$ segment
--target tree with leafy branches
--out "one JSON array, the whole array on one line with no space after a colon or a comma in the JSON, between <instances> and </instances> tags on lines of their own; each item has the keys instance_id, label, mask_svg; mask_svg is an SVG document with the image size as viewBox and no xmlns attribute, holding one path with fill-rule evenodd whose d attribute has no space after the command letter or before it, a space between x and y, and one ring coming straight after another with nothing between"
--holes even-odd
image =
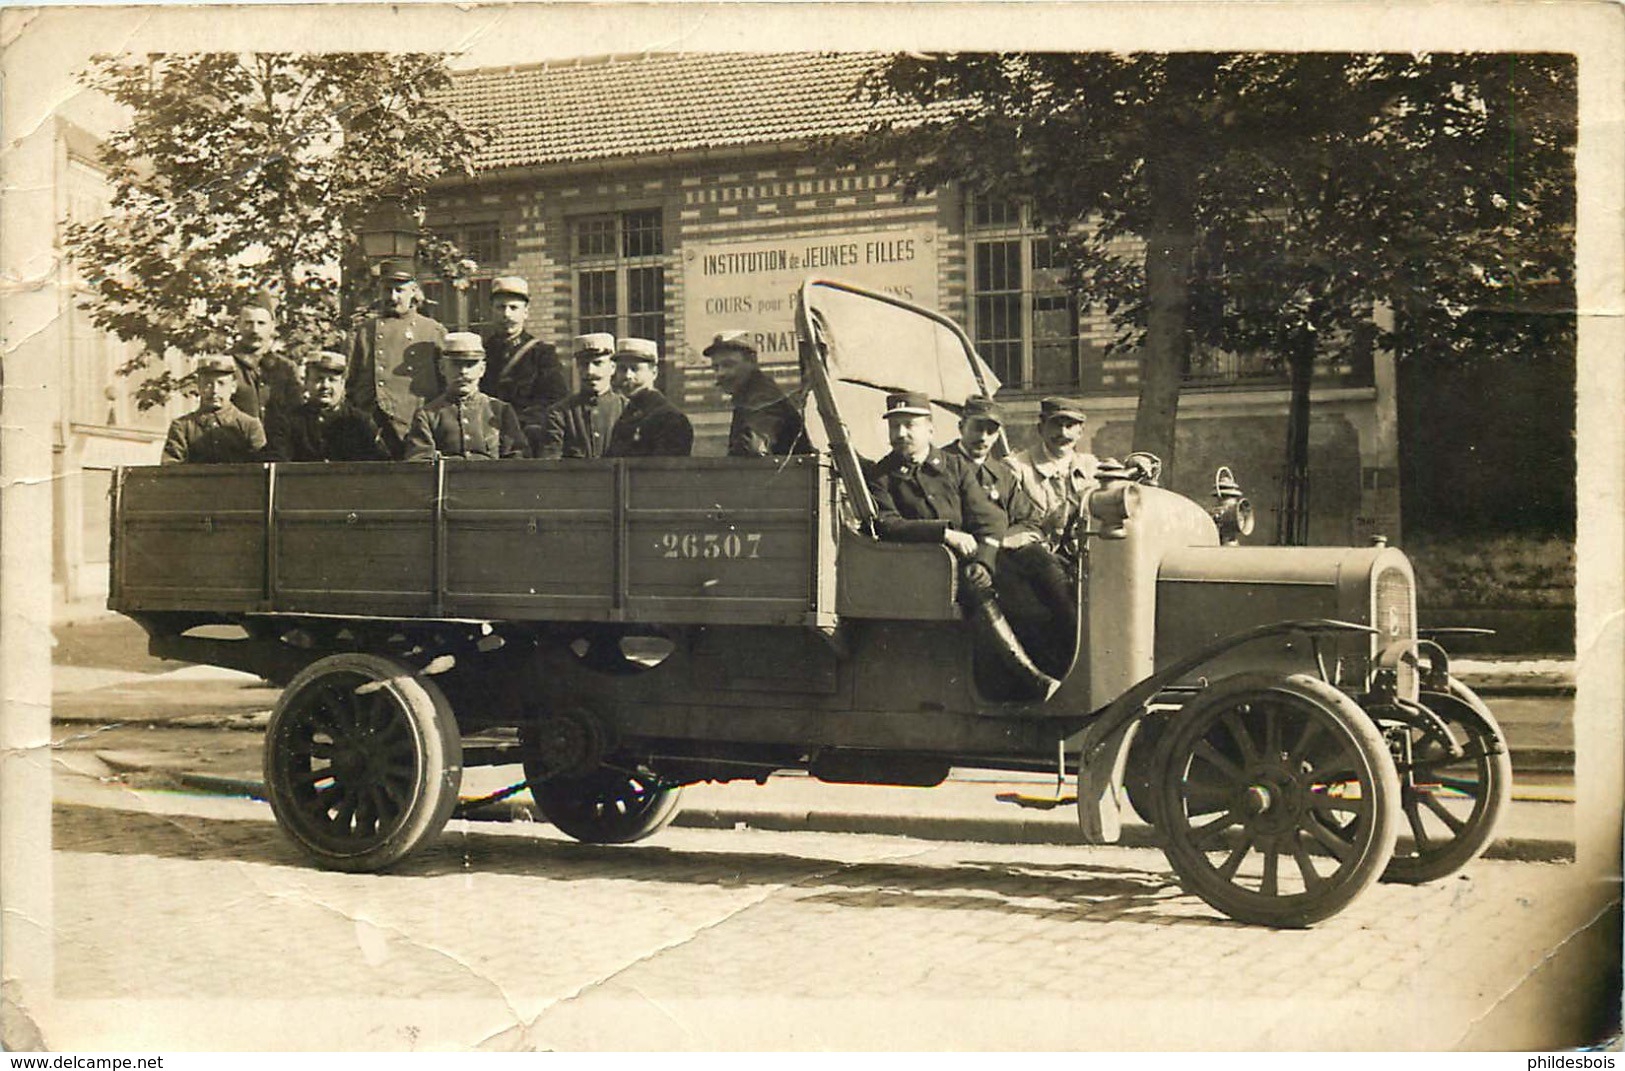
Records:
<instances>
[{"instance_id":1,"label":"tree with leafy branches","mask_svg":"<svg viewBox=\"0 0 1625 1071\"><path fill-rule=\"evenodd\" d=\"M1112 349L1139 353L1141 373L1133 446L1160 454L1172 475L1178 399L1194 342L1233 352L1261 352L1287 370L1292 387L1279 541L1302 542L1307 528L1308 402L1314 362L1358 344L1392 345L1404 359L1449 363L1516 349L1563 326L1533 311L1530 295L1572 294L1575 105L1573 60L1553 55L1479 55L971 53L896 56L867 77L861 91L872 100L915 107L905 118L878 122L857 147L868 159L893 161L905 190L914 194L953 182L995 197L1025 200L1061 244L1080 303L1106 309L1118 330ZM1395 310L1393 329L1373 321L1378 306ZM1492 307L1512 315L1485 318Z\"/></svg>"},{"instance_id":2,"label":"tree with leafy branches","mask_svg":"<svg viewBox=\"0 0 1625 1071\"><path fill-rule=\"evenodd\" d=\"M356 236L368 213L389 199L420 220L428 184L445 173L469 174L482 134L451 111L442 94L450 79L442 55L402 53L197 53L100 57L81 79L126 108L130 122L107 139L102 158L113 194L107 216L67 227L66 246L92 291L87 306L94 324L137 346L121 373L145 376L137 392L141 406L159 405L181 382L165 364L167 355L226 351L230 345L233 312L247 295L264 288L281 301L283 340L290 345L334 345L348 322L338 269L365 271ZM422 250L433 267L456 274L461 253L435 235L424 235Z\"/></svg>"}]
</instances>

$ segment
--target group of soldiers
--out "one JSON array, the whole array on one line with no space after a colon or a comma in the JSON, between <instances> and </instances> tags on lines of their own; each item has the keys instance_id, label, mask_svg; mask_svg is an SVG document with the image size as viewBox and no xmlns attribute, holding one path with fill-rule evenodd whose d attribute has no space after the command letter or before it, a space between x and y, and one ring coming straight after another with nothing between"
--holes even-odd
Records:
<instances>
[{"instance_id":1,"label":"group of soldiers","mask_svg":"<svg viewBox=\"0 0 1625 1071\"><path fill-rule=\"evenodd\" d=\"M1000 458L993 449L1003 438L1005 415L998 402L986 396L968 398L962 410L958 439L945 447L934 446L935 424L929 397L922 393L900 392L888 395L885 413L892 453L866 468L866 481L876 506L876 530L881 539L909 542L940 542L960 560L960 599L975 624L990 635L989 649L999 652L1017 678L1052 693L1072 658L1078 611L1075 584L1077 523L1089 492L1097 486L1098 460L1078 446L1087 419L1079 403L1059 396L1042 399L1034 445Z\"/></svg>"},{"instance_id":2,"label":"group of soldiers","mask_svg":"<svg viewBox=\"0 0 1625 1071\"><path fill-rule=\"evenodd\" d=\"M571 352L578 380L574 390L555 349L526 330L530 297L527 281L511 275L492 282L493 333L450 332L418 310L422 293L406 267L386 263L380 275L380 302L354 333L346 352L319 350L299 365L278 351L274 302L256 295L238 311L238 352L197 361L198 410L174 421L162 457L166 462L327 461L688 456L695 442L692 424L655 386L662 359L656 341L592 333L575 336ZM1088 492L1097 485L1098 460L1078 446L1087 418L1078 402L1058 397L1042 399L1034 446L1002 457L994 447L1004 440L1005 413L992 397L970 397L963 407L957 441L938 448L931 401L924 393L890 393L885 410L891 453L864 466L881 540L943 543L960 559L960 601L1014 675L1051 692L1070 662L1077 621L1073 538ZM799 408L761 368L749 333L725 330L705 348L719 388L734 403L727 448L731 456L783 455L810 451Z\"/></svg>"},{"instance_id":3,"label":"group of soldiers","mask_svg":"<svg viewBox=\"0 0 1625 1071\"><path fill-rule=\"evenodd\" d=\"M695 439L691 421L655 386L662 362L656 341L594 332L574 337L571 353L578 386L574 389L557 349L528 332L529 282L515 275L492 280L492 333L450 332L420 311L422 292L405 264L387 263L380 269L380 299L341 350L318 350L297 363L277 346L276 302L265 294L253 295L238 309L236 352L200 357L194 366L199 408L172 422L161 459L166 463L417 460L445 457L469 459L689 456ZM804 452L807 448L800 411L760 367L752 336L743 330L718 333L704 351L735 408L728 449L733 457Z\"/></svg>"}]
</instances>

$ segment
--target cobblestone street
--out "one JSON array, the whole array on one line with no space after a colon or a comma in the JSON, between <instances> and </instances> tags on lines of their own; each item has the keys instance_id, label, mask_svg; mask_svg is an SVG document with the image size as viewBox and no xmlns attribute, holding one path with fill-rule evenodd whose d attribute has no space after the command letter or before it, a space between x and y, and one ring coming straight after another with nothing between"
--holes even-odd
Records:
<instances>
[{"instance_id":1,"label":"cobblestone street","mask_svg":"<svg viewBox=\"0 0 1625 1071\"><path fill-rule=\"evenodd\" d=\"M1576 866L1480 861L1464 875L1427 887L1379 886L1312 932L1273 932L1227 922L1173 884L1161 854L1151 850L941 843L878 836L671 828L641 846L602 849L566 841L548 827L453 824L438 845L385 876L331 874L308 867L258 803L146 793L59 777L55 838L57 1032L60 1046L88 1049L148 1038L162 1048L371 1049L853 1048L1332 1049L1549 1048L1579 1043L1618 934L1609 890L1583 887Z\"/></svg>"}]
</instances>

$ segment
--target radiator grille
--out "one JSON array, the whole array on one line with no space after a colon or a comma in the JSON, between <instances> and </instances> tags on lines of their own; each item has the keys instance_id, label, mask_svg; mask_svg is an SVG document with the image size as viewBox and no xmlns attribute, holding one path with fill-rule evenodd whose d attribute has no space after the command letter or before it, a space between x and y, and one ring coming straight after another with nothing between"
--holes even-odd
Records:
<instances>
[{"instance_id":1,"label":"radiator grille","mask_svg":"<svg viewBox=\"0 0 1625 1071\"><path fill-rule=\"evenodd\" d=\"M1378 573L1374 586L1372 623L1379 631L1375 646L1380 650L1397 641L1415 639L1416 632L1414 592L1411 580L1406 570L1389 565ZM1414 699L1419 692L1415 665L1403 661L1399 667L1398 691L1400 695Z\"/></svg>"}]
</instances>

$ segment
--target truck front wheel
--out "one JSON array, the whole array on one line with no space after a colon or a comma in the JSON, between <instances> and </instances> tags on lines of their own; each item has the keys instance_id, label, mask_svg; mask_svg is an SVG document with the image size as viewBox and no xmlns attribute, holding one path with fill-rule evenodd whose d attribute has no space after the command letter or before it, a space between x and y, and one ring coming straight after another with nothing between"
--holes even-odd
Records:
<instances>
[{"instance_id":1,"label":"truck front wheel","mask_svg":"<svg viewBox=\"0 0 1625 1071\"><path fill-rule=\"evenodd\" d=\"M1183 887L1233 919L1276 927L1305 927L1339 912L1382 874L1393 853L1398 829L1399 781L1381 733L1359 706L1328 684L1307 675L1279 677L1251 674L1220 681L1171 718L1161 744L1156 811L1167 855Z\"/></svg>"}]
</instances>

